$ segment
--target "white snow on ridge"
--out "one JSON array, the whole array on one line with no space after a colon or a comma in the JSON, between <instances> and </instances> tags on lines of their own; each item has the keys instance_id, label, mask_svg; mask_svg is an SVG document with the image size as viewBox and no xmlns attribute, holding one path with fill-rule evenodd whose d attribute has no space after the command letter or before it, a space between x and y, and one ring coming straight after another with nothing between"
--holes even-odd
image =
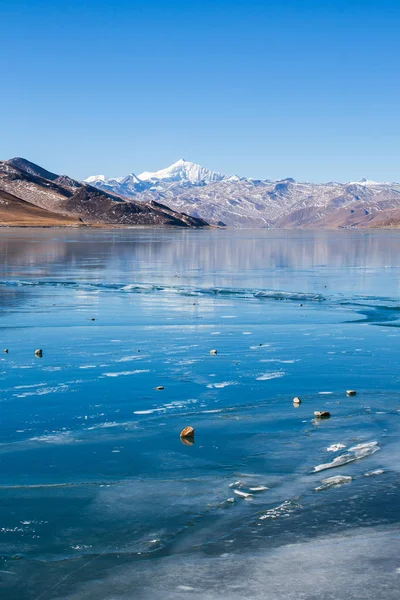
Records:
<instances>
[{"instance_id":1,"label":"white snow on ridge","mask_svg":"<svg viewBox=\"0 0 400 600\"><path fill-rule=\"evenodd\" d=\"M141 181L147 181L151 182L166 181L176 182L181 181L186 181L193 184L214 182L224 180L226 176L208 169L197 164L181 159L168 167L155 172L151 172L145 171L138 176Z\"/></svg>"},{"instance_id":2,"label":"white snow on ridge","mask_svg":"<svg viewBox=\"0 0 400 600\"><path fill-rule=\"evenodd\" d=\"M90 184L94 184L100 182L105 182L108 180L105 175L93 175L95 176L91 176L85 179L84 182Z\"/></svg>"},{"instance_id":3,"label":"white snow on ridge","mask_svg":"<svg viewBox=\"0 0 400 600\"><path fill-rule=\"evenodd\" d=\"M159 184L178 183L188 183L193 185L217 182L224 180L235 181L239 181L243 178L236 176L226 176L220 173L213 171L194 163L181 159L168 167L155 172L146 171L137 176L133 172L127 176L108 178L104 175L91 176L85 179L84 182L92 185L125 186L139 185L148 187Z\"/></svg>"},{"instance_id":4,"label":"white snow on ridge","mask_svg":"<svg viewBox=\"0 0 400 600\"><path fill-rule=\"evenodd\" d=\"M346 185L361 185L366 187L371 186L377 186L386 185L384 186L398 185L398 183L394 182L379 182L371 180L366 178L362 178L361 180L348 182L347 183Z\"/></svg>"},{"instance_id":5,"label":"white snow on ridge","mask_svg":"<svg viewBox=\"0 0 400 600\"><path fill-rule=\"evenodd\" d=\"M103 175L93 176L89 177L84 180L84 183L91 185L107 192L119 195L123 197L134 197L139 193L149 189L149 184L140 180L134 173L130 173L129 175L120 177L114 177L108 178Z\"/></svg>"}]
</instances>

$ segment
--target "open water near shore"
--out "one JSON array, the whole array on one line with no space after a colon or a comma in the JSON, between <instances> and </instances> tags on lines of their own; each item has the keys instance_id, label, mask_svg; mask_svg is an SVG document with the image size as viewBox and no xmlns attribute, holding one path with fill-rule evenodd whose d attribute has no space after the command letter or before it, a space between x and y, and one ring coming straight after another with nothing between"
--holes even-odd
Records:
<instances>
[{"instance_id":1,"label":"open water near shore","mask_svg":"<svg viewBox=\"0 0 400 600\"><path fill-rule=\"evenodd\" d=\"M251 599L290 600L397 599L400 580L400 231L238 231L9 229L0 231L0 590L6 600ZM183 444L178 434L187 424L196 427L195 444ZM329 410L329 420L314 420L314 410ZM357 396L346 397L346 389L357 389ZM303 400L297 409L292 401L296 395ZM43 358L34 357L36 348L43 348Z\"/></svg>"}]
</instances>

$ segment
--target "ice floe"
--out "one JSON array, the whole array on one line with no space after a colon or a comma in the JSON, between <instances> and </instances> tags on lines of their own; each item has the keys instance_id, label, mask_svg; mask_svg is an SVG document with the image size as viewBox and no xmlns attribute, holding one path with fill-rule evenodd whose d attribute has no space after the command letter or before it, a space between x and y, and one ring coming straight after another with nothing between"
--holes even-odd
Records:
<instances>
[{"instance_id":1,"label":"ice floe","mask_svg":"<svg viewBox=\"0 0 400 600\"><path fill-rule=\"evenodd\" d=\"M122 362L129 362L137 360L141 360L146 356L142 355L138 356L137 354L135 355L133 355L125 356L114 361L119 363Z\"/></svg>"},{"instance_id":2,"label":"ice floe","mask_svg":"<svg viewBox=\"0 0 400 600\"><path fill-rule=\"evenodd\" d=\"M270 363L289 364L293 364L300 361L300 359L290 359L286 360L278 359L262 359L258 362L263 363Z\"/></svg>"},{"instance_id":3,"label":"ice floe","mask_svg":"<svg viewBox=\"0 0 400 600\"><path fill-rule=\"evenodd\" d=\"M341 443L336 443L338 444L333 444L325 449L328 452L336 452L346 447L345 445Z\"/></svg>"},{"instance_id":4,"label":"ice floe","mask_svg":"<svg viewBox=\"0 0 400 600\"><path fill-rule=\"evenodd\" d=\"M233 381L226 381L224 382L207 384L207 388L224 388L228 386L237 385L237 382Z\"/></svg>"},{"instance_id":5,"label":"ice floe","mask_svg":"<svg viewBox=\"0 0 400 600\"><path fill-rule=\"evenodd\" d=\"M259 381L271 380L272 379L284 377L287 374L283 371L274 371L272 372L268 372L261 375L256 378L258 382Z\"/></svg>"},{"instance_id":6,"label":"ice floe","mask_svg":"<svg viewBox=\"0 0 400 600\"><path fill-rule=\"evenodd\" d=\"M323 480L322 479L321 485L315 488L315 491L321 491L333 486L337 486L349 483L353 480L351 476L345 476L337 475L339 476L335 476L327 478Z\"/></svg>"},{"instance_id":7,"label":"ice floe","mask_svg":"<svg viewBox=\"0 0 400 600\"><path fill-rule=\"evenodd\" d=\"M234 489L233 492L238 496L243 498L247 500L247 499L251 499L253 496L253 494Z\"/></svg>"},{"instance_id":8,"label":"ice floe","mask_svg":"<svg viewBox=\"0 0 400 600\"><path fill-rule=\"evenodd\" d=\"M384 470L382 469L377 469L372 471L364 473L364 476L368 477L373 476L379 475L384 473Z\"/></svg>"},{"instance_id":9,"label":"ice floe","mask_svg":"<svg viewBox=\"0 0 400 600\"><path fill-rule=\"evenodd\" d=\"M271 519L275 519L283 516L284 517L289 515L293 513L299 506L299 505L290 500L286 500L281 504L277 506L267 510L259 519L260 520Z\"/></svg>"},{"instance_id":10,"label":"ice floe","mask_svg":"<svg viewBox=\"0 0 400 600\"><path fill-rule=\"evenodd\" d=\"M357 445L350 448L348 452L340 455L336 457L332 462L328 463L321 464L314 467L314 472L319 472L328 469L338 467L353 461L361 459L367 456L371 455L380 450L377 441L372 441L374 442L362 443Z\"/></svg>"},{"instance_id":11,"label":"ice floe","mask_svg":"<svg viewBox=\"0 0 400 600\"><path fill-rule=\"evenodd\" d=\"M136 370L129 371L115 372L108 372L103 374L103 376L108 377L114 377L127 376L142 373L146 373L151 371L148 369L144 369L138 370L140 369Z\"/></svg>"},{"instance_id":12,"label":"ice floe","mask_svg":"<svg viewBox=\"0 0 400 600\"><path fill-rule=\"evenodd\" d=\"M64 384L60 384L55 386L49 387L39 387L35 388L31 391L28 391L17 394L14 394L14 396L19 398L23 398L31 396L38 396L50 394L54 393L65 392L69 389L68 385Z\"/></svg>"}]
</instances>

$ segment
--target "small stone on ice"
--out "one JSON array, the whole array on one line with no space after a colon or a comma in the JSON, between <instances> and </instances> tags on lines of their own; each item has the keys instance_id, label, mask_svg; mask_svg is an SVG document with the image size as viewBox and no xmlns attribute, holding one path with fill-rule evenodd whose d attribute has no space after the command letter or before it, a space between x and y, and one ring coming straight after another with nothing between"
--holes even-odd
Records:
<instances>
[{"instance_id":1,"label":"small stone on ice","mask_svg":"<svg viewBox=\"0 0 400 600\"><path fill-rule=\"evenodd\" d=\"M212 349L210 352L210 355L217 355L217 351L216 349Z\"/></svg>"},{"instance_id":2,"label":"small stone on ice","mask_svg":"<svg viewBox=\"0 0 400 600\"><path fill-rule=\"evenodd\" d=\"M182 438L193 438L195 434L195 431L193 427L189 426L185 428L184 428L181 433L180 436Z\"/></svg>"},{"instance_id":3,"label":"small stone on ice","mask_svg":"<svg viewBox=\"0 0 400 600\"><path fill-rule=\"evenodd\" d=\"M331 415L330 414L328 411L314 411L314 413L315 417L320 418L330 418Z\"/></svg>"},{"instance_id":4,"label":"small stone on ice","mask_svg":"<svg viewBox=\"0 0 400 600\"><path fill-rule=\"evenodd\" d=\"M35 350L35 353L36 357L41 357L43 356L43 352L42 349L39 349Z\"/></svg>"},{"instance_id":5,"label":"small stone on ice","mask_svg":"<svg viewBox=\"0 0 400 600\"><path fill-rule=\"evenodd\" d=\"M354 396L358 393L354 390L347 390L346 392L347 396Z\"/></svg>"},{"instance_id":6,"label":"small stone on ice","mask_svg":"<svg viewBox=\"0 0 400 600\"><path fill-rule=\"evenodd\" d=\"M301 399L299 397L295 397L293 400L293 403L296 404L301 404Z\"/></svg>"},{"instance_id":7,"label":"small stone on ice","mask_svg":"<svg viewBox=\"0 0 400 600\"><path fill-rule=\"evenodd\" d=\"M4 353L8 353L10 351L8 349L4 349Z\"/></svg>"},{"instance_id":8,"label":"small stone on ice","mask_svg":"<svg viewBox=\"0 0 400 600\"><path fill-rule=\"evenodd\" d=\"M154 388L154 389L158 391L164 390L164 386L161 385Z\"/></svg>"}]
</instances>

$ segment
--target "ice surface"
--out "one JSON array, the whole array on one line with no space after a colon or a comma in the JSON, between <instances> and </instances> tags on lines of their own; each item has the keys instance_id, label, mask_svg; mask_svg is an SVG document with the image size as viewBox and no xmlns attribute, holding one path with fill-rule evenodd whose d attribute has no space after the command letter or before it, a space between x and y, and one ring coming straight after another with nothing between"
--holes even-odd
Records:
<instances>
[{"instance_id":1,"label":"ice surface","mask_svg":"<svg viewBox=\"0 0 400 600\"><path fill-rule=\"evenodd\" d=\"M198 554L142 561L107 572L101 580L83 581L55 597L65 600L132 600L132 589L140 600L171 600L187 598L188 594L197 600L219 600L224 597L233 600L265 600L266 596L272 600L344 600L380 600L384 589L384 600L398 600L398 558L400 551L400 541L398 536L385 528L366 530L353 530L351 535L323 537L300 543L289 544L263 552L249 552L244 549L239 555L228 551L218 556Z\"/></svg>"}]
</instances>

